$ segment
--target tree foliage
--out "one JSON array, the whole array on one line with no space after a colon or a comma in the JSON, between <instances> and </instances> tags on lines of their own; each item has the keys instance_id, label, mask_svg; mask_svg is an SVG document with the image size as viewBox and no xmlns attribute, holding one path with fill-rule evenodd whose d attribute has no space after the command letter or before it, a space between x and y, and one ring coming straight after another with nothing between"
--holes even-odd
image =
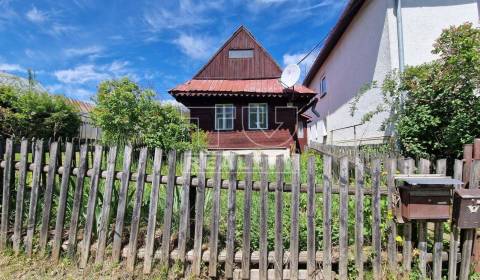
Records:
<instances>
[{"instance_id":1,"label":"tree foliage","mask_svg":"<svg viewBox=\"0 0 480 280\"><path fill-rule=\"evenodd\" d=\"M100 84L96 98L96 106L90 115L96 126L100 127L102 131L102 140L107 143L115 143L124 144L129 142L145 144L149 147L160 147L166 150L172 149L181 150L191 149L196 150L206 147L206 137L204 132L196 131L196 126L190 123L188 119L181 115L177 108L171 105L162 105L158 102L154 100L155 93L151 90L142 88L127 78L105 81Z\"/></svg>"},{"instance_id":2,"label":"tree foliage","mask_svg":"<svg viewBox=\"0 0 480 280\"><path fill-rule=\"evenodd\" d=\"M7 136L11 136L33 138L46 138L73 137L77 134L80 124L80 119L77 111L66 101L64 97L51 95L45 92L37 92L29 90L24 90L11 86L0 86L0 134Z\"/></svg>"},{"instance_id":3,"label":"tree foliage","mask_svg":"<svg viewBox=\"0 0 480 280\"><path fill-rule=\"evenodd\" d=\"M444 157L453 158L461 155L464 144L472 143L473 139L480 136L480 30L475 28L469 22L459 26L446 29L436 41L432 53L436 55L437 59L431 62L417 66L407 67L404 73L393 72L387 75L381 87L384 103L379 105L377 109L364 115L362 121L367 122L375 115L381 112L389 111L389 116L382 125L382 129L392 126L396 128L396 135L399 139L403 150L407 155L421 157ZM367 90L363 89L353 101L352 106L352 115L356 110L356 105L359 99ZM374 83L365 88L377 87Z\"/></svg>"}]
</instances>

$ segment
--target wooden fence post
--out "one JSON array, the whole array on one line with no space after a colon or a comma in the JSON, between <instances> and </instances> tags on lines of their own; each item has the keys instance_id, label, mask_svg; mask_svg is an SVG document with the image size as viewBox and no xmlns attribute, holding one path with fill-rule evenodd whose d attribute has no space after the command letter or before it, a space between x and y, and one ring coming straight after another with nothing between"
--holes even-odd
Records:
<instances>
[{"instance_id":1,"label":"wooden fence post","mask_svg":"<svg viewBox=\"0 0 480 280\"><path fill-rule=\"evenodd\" d=\"M182 188L181 200L180 213L179 232L178 239L178 258L182 264L185 260L186 249L188 234L190 228L188 214L189 216L190 204L190 200L189 202L190 194L191 165L191 151L185 151L183 157L183 170L182 175L183 179Z\"/></svg>"},{"instance_id":2,"label":"wooden fence post","mask_svg":"<svg viewBox=\"0 0 480 280\"><path fill-rule=\"evenodd\" d=\"M283 155L278 155L276 158L276 177L275 200L275 248L274 257L275 279L283 279L283 243L282 232L283 226L282 221L283 199L284 172L284 160Z\"/></svg>"},{"instance_id":3,"label":"wooden fence post","mask_svg":"<svg viewBox=\"0 0 480 280\"><path fill-rule=\"evenodd\" d=\"M363 214L364 206L364 161L357 156L355 159L355 198L356 202L355 211L355 262L359 280L360 279L363 279L363 270L364 266L363 253L363 247L364 239L363 232L364 218Z\"/></svg>"},{"instance_id":4,"label":"wooden fence post","mask_svg":"<svg viewBox=\"0 0 480 280\"><path fill-rule=\"evenodd\" d=\"M419 257L418 262L420 273L425 280L427 277L426 265L427 253L427 222L423 221L418 221L418 241ZM424 174L430 174L430 161L424 159L420 159L419 164L419 173Z\"/></svg>"},{"instance_id":5,"label":"wooden fence post","mask_svg":"<svg viewBox=\"0 0 480 280\"><path fill-rule=\"evenodd\" d=\"M262 153L261 158L260 167L261 169L260 176L261 183L260 188L260 232L259 249L260 253L259 260L259 280L266 280L268 277L268 262L267 239L267 216L268 208L267 204L268 188L268 156Z\"/></svg>"},{"instance_id":6,"label":"wooden fence post","mask_svg":"<svg viewBox=\"0 0 480 280\"><path fill-rule=\"evenodd\" d=\"M0 233L0 251L6 249L7 243L7 239L9 220L9 206L10 190L12 182L12 176L14 172L15 167L13 165L14 158L13 145L13 140L9 138L6 141L5 164L3 179L2 204L1 220Z\"/></svg>"},{"instance_id":7,"label":"wooden fence post","mask_svg":"<svg viewBox=\"0 0 480 280\"><path fill-rule=\"evenodd\" d=\"M26 183L27 174L28 166L28 152L29 148L27 139L22 139L21 145L20 166L18 184L16 199L15 218L14 225L13 248L14 252L18 255L20 253L20 249L22 236L22 229L23 221L22 223L23 215L24 194Z\"/></svg>"},{"instance_id":8,"label":"wooden fence post","mask_svg":"<svg viewBox=\"0 0 480 280\"><path fill-rule=\"evenodd\" d=\"M128 246L127 265L126 263L127 271L132 272L134 271L135 261L136 263L137 252L138 234L141 215L141 206L142 206L146 172L147 157L148 149L145 147L143 147L140 152L138 167L137 172L136 184L134 205L131 222L131 226Z\"/></svg>"},{"instance_id":9,"label":"wooden fence post","mask_svg":"<svg viewBox=\"0 0 480 280\"><path fill-rule=\"evenodd\" d=\"M206 177L207 156L205 151L201 151L199 157L199 169L197 178L198 185L196 190L195 213L195 222L194 243L193 256L192 271L195 276L200 276L200 267L202 259L202 253L201 251L203 231L204 217L205 191ZM252 166L253 161L251 157L247 156L247 178L250 178L250 189L251 187L251 169L250 171L250 175L248 175L248 171ZM246 180L246 190L247 192L248 184ZM244 217L246 222L247 217ZM246 247L244 240L244 247ZM248 244L249 246L249 239ZM249 250L248 253L249 256Z\"/></svg>"},{"instance_id":10,"label":"wooden fence post","mask_svg":"<svg viewBox=\"0 0 480 280\"><path fill-rule=\"evenodd\" d=\"M237 169L238 157L235 153L231 153L229 161L229 178L228 180L229 184L228 188L227 217L227 225L226 248L225 271L225 277L229 278L233 278L234 255L235 229L235 210L236 204L237 174Z\"/></svg>"},{"instance_id":11,"label":"wooden fence post","mask_svg":"<svg viewBox=\"0 0 480 280\"><path fill-rule=\"evenodd\" d=\"M245 179L244 202L244 212L243 217L244 221L243 225L242 260L242 279L250 279L250 270L251 248L251 201L252 197L253 177L253 154L248 154L245 159L246 170L245 171Z\"/></svg>"},{"instance_id":12,"label":"wooden fence post","mask_svg":"<svg viewBox=\"0 0 480 280\"><path fill-rule=\"evenodd\" d=\"M457 255L459 247L459 230L455 223L451 223L450 243L449 254L448 277L449 280L455 280L457 275ZM462 177L463 161L461 160L455 160L454 169L454 178L461 181ZM461 188L461 185L455 185L455 189Z\"/></svg>"},{"instance_id":13,"label":"wooden fence post","mask_svg":"<svg viewBox=\"0 0 480 280\"><path fill-rule=\"evenodd\" d=\"M56 173L58 156L58 142L55 141L50 144L49 159L48 169L47 174L47 181L45 190L44 194L42 222L41 226L40 233L39 245L41 254L46 254L46 247L49 235L49 226L51 210L52 202L53 188L55 184Z\"/></svg>"},{"instance_id":14,"label":"wooden fence post","mask_svg":"<svg viewBox=\"0 0 480 280\"><path fill-rule=\"evenodd\" d=\"M118 197L118 202L115 223L114 237L112 247L112 262L118 262L120 259L122 247L122 238L123 234L124 220L127 204L128 189L130 182L130 178L132 155L132 149L131 145L127 145L124 149L124 156L122 170L121 183L119 192Z\"/></svg>"},{"instance_id":15,"label":"wooden fence post","mask_svg":"<svg viewBox=\"0 0 480 280\"><path fill-rule=\"evenodd\" d=\"M76 252L77 232L79 217L81 210L81 205L83 193L83 187L88 165L88 146L85 144L83 144L80 149L80 158L77 173L76 187L75 187L73 203L71 218L68 236L68 255L73 258Z\"/></svg>"},{"instance_id":16,"label":"wooden fence post","mask_svg":"<svg viewBox=\"0 0 480 280\"><path fill-rule=\"evenodd\" d=\"M339 254L340 252L339 261L339 279L347 279L348 275L348 193L349 183L348 158L344 156L340 158L340 175L339 179L340 183L340 202L339 217L340 221L339 230Z\"/></svg>"},{"instance_id":17,"label":"wooden fence post","mask_svg":"<svg viewBox=\"0 0 480 280\"><path fill-rule=\"evenodd\" d=\"M403 253L403 267L406 273L409 273L411 269L412 253L412 224L411 222L408 222L404 223L404 232L403 230L404 241L402 253ZM405 174L413 174L414 172L414 163L413 159L405 159L404 161L403 159L402 173Z\"/></svg>"},{"instance_id":18,"label":"wooden fence post","mask_svg":"<svg viewBox=\"0 0 480 280\"><path fill-rule=\"evenodd\" d=\"M396 223L394 219L394 215L395 207L393 199L393 195L395 192L395 181L394 177L396 173L397 167L397 160L391 157L388 161L387 174L387 191L388 213L388 225L389 229L388 238L387 252L388 256L389 272L393 274L395 278L397 274L397 248L396 241L397 231L397 227Z\"/></svg>"},{"instance_id":19,"label":"wooden fence post","mask_svg":"<svg viewBox=\"0 0 480 280\"><path fill-rule=\"evenodd\" d=\"M332 236L331 238L332 230L332 216L331 209L332 187L332 157L324 154L323 161L323 224L323 272L325 279L330 280L333 278L332 271Z\"/></svg>"},{"instance_id":20,"label":"wooden fence post","mask_svg":"<svg viewBox=\"0 0 480 280\"><path fill-rule=\"evenodd\" d=\"M102 158L103 147L100 145L96 145L95 149L92 174L90 180L90 188L88 197L86 217L84 232L82 243L82 252L79 264L80 268L85 268L87 264L90 252L90 248L95 215L95 209L99 182L101 174L100 173Z\"/></svg>"},{"instance_id":21,"label":"wooden fence post","mask_svg":"<svg viewBox=\"0 0 480 280\"><path fill-rule=\"evenodd\" d=\"M107 174L104 187L103 201L102 206L100 217L100 221L98 231L98 243L95 261L96 264L103 265L105 251L109 229L110 221L110 208L115 177L115 169L117 153L117 146L112 146L109 150L107 162Z\"/></svg>"},{"instance_id":22,"label":"wooden fence post","mask_svg":"<svg viewBox=\"0 0 480 280\"><path fill-rule=\"evenodd\" d=\"M372 231L372 242L374 249L373 268L373 272L375 279L382 279L381 258L381 245L380 224L381 220L380 187L380 174L381 162L377 159L372 160L372 212L373 216Z\"/></svg>"},{"instance_id":23,"label":"wooden fence post","mask_svg":"<svg viewBox=\"0 0 480 280\"><path fill-rule=\"evenodd\" d=\"M443 222L435 222L434 229L434 237L433 260L433 280L442 279L442 259L441 255L443 250ZM436 173L439 174L446 175L446 159L438 159L436 167Z\"/></svg>"},{"instance_id":24,"label":"wooden fence post","mask_svg":"<svg viewBox=\"0 0 480 280\"><path fill-rule=\"evenodd\" d=\"M67 142L66 145L65 155L63 165L63 170L60 187L60 191L59 204L56 219L54 242L52 250L52 259L55 263L59 259L63 235L64 222L69 184L69 182L71 171L71 166L73 154L73 145L71 142Z\"/></svg>"},{"instance_id":25,"label":"wooden fence post","mask_svg":"<svg viewBox=\"0 0 480 280\"><path fill-rule=\"evenodd\" d=\"M175 183L176 167L176 150L171 150L168 155L168 172L166 196L166 202L164 214L163 225L162 239L161 250L161 259L160 261L162 265L167 265L168 267L170 256L170 248L171 228L172 224L173 204Z\"/></svg>"},{"instance_id":26,"label":"wooden fence post","mask_svg":"<svg viewBox=\"0 0 480 280\"><path fill-rule=\"evenodd\" d=\"M43 149L43 140L37 140L35 146L34 167L32 177L32 184L30 197L29 210L27 224L27 234L25 244L25 248L27 256L29 257L32 255L33 247L33 238L35 229L36 221L36 212L38 196L39 187L41 178L42 171Z\"/></svg>"},{"instance_id":27,"label":"wooden fence post","mask_svg":"<svg viewBox=\"0 0 480 280\"><path fill-rule=\"evenodd\" d=\"M316 261L315 238L315 175L315 159L312 155L308 158L307 175L307 260L307 275L308 279L315 279L316 267Z\"/></svg>"},{"instance_id":28,"label":"wooden fence post","mask_svg":"<svg viewBox=\"0 0 480 280\"><path fill-rule=\"evenodd\" d=\"M293 280L298 280L299 244L299 220L299 198L300 180L299 176L300 168L300 154L294 154L292 158L292 164L291 195L291 224L290 247L290 278Z\"/></svg>"},{"instance_id":29,"label":"wooden fence post","mask_svg":"<svg viewBox=\"0 0 480 280\"><path fill-rule=\"evenodd\" d=\"M159 194L159 190L161 179L162 154L162 150L158 148L155 149L153 169L151 190L150 195L150 199L148 221L146 237L145 253L144 262L144 267L143 272L146 274L150 274L152 270L153 259L155 238L156 217L158 204Z\"/></svg>"},{"instance_id":30,"label":"wooden fence post","mask_svg":"<svg viewBox=\"0 0 480 280\"><path fill-rule=\"evenodd\" d=\"M216 277L217 273L218 241L218 233L220 213L220 190L222 183L221 173L222 157L222 152L217 150L215 160L214 180L213 193L213 200L211 221L210 230L209 248L210 252L209 267L209 277Z\"/></svg>"}]
</instances>

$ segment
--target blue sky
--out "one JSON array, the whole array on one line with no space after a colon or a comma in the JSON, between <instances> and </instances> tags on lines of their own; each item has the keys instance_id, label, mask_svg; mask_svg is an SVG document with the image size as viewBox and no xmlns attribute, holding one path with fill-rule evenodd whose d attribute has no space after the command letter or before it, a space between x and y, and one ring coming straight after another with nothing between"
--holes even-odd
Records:
<instances>
[{"instance_id":1,"label":"blue sky","mask_svg":"<svg viewBox=\"0 0 480 280\"><path fill-rule=\"evenodd\" d=\"M167 91L176 85L190 79L231 34L242 24L246 26L281 66L296 62L328 33L337 19L347 0L230 0L196 1L192 0L126 1L81 0L65 1L54 0L40 1L0 0L0 71L25 76L27 67L33 69L39 82L51 92L82 100L89 101L95 93L97 85L102 80L127 76L144 86L156 90L158 99L171 99ZM310 55L302 66L303 72L315 57Z\"/></svg>"}]
</instances>

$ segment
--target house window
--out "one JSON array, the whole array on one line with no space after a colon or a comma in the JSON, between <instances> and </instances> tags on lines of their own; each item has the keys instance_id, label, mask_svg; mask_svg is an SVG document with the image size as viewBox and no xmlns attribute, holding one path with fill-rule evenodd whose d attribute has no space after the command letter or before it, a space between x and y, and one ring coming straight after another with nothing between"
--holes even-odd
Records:
<instances>
[{"instance_id":1,"label":"house window","mask_svg":"<svg viewBox=\"0 0 480 280\"><path fill-rule=\"evenodd\" d=\"M235 117L235 109L233 105L231 104L216 104L215 107L215 129L218 130L233 130L233 121Z\"/></svg>"},{"instance_id":2,"label":"house window","mask_svg":"<svg viewBox=\"0 0 480 280\"><path fill-rule=\"evenodd\" d=\"M249 129L267 129L268 125L268 114L267 110L268 108L266 103L250 103L248 109L249 117L248 119Z\"/></svg>"},{"instance_id":3,"label":"house window","mask_svg":"<svg viewBox=\"0 0 480 280\"><path fill-rule=\"evenodd\" d=\"M320 91L321 97L324 97L327 93L327 83L326 76L323 76L321 80L320 87Z\"/></svg>"},{"instance_id":4,"label":"house window","mask_svg":"<svg viewBox=\"0 0 480 280\"><path fill-rule=\"evenodd\" d=\"M229 50L229 58L252 58L253 56L253 49L231 49L233 50Z\"/></svg>"},{"instance_id":5,"label":"house window","mask_svg":"<svg viewBox=\"0 0 480 280\"><path fill-rule=\"evenodd\" d=\"M297 127L298 125L297 131L297 135L299 139L304 138L304 126L303 121L298 121Z\"/></svg>"}]
</instances>

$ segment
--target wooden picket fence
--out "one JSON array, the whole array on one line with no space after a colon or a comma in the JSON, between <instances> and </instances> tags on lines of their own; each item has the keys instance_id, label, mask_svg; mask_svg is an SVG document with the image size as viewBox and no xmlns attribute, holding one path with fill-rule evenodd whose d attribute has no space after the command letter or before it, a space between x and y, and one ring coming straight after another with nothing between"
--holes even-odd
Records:
<instances>
[{"instance_id":1,"label":"wooden picket fence","mask_svg":"<svg viewBox=\"0 0 480 280\"><path fill-rule=\"evenodd\" d=\"M206 275L210 277L274 279L346 279L355 275L359 280L371 274L374 279L407 275L415 264L423 276L429 275L428 264L433 263L432 279L439 279L448 270L449 279L456 279L457 262L462 261L461 275L468 275L469 265L459 254L458 230L452 229L449 253L443 251L443 223L434 223L433 252L427 252L428 228L427 223L418 223L418 256L413 254L412 223L397 225L391 216L395 189L394 174L430 173L430 161L420 160L417 168L413 159L374 159L366 163L356 156L354 169L350 168L347 156L340 158L337 165L330 155L323 155L323 174L316 174L315 156L309 157L306 170L301 169L300 154L291 155L291 181L285 181L285 162L282 156L275 157L275 180L269 181L268 157L262 154L259 164L259 181L254 180L255 164L253 155L244 156L245 178L238 180L238 155L228 154L228 170L222 170L222 152L199 152L198 166L192 166L192 152L183 152L182 175L176 176L177 155L175 151L164 152L160 149L134 148L125 145L122 153L114 146L52 142L47 145L40 140L31 143L23 138L18 146L14 140L7 138L0 151L4 154L1 166L2 200L0 232L0 251L10 247L17 253L50 255L54 263L62 256L74 258L82 269L92 260L97 264L103 264L107 259L114 262L125 261L126 270L131 271L142 264L145 275L151 273L155 266L167 265L177 261L185 264L185 275ZM252 192L260 193L259 251L251 250ZM269 253L267 223L269 192L274 194L274 248ZM306 211L307 251L299 251L299 214ZM242 238L236 235L237 210L236 197L244 195ZM290 203L290 236L282 236L282 208ZM125 225L130 181L135 183L133 208L129 225ZM175 193L179 193L180 204L178 232L172 227ZM205 224L206 189L212 189L211 224ZM353 239L349 235L349 201L354 201L355 217ZM316 244L315 216L322 215L322 244ZM364 229L366 224L371 224L372 234L371 246L367 250ZM150 184L148 212L142 211L146 184ZM438 160L434 172L442 174L446 173L446 160ZM226 216L226 235L224 239L219 238L221 216ZM453 169L455 178L462 178L462 161L456 161ZM207 178L207 159L214 157L213 178ZM227 192L227 212L221 213L220 196ZM364 216L366 195L371 197L371 216ZM101 209L96 204L100 182L104 183ZM166 203L160 206L158 198L161 187L165 189ZM333 216L332 199L339 199L338 216ZM300 194L307 197L306 209L300 209ZM118 154L124 156L121 169L116 168ZM67 209L67 196L73 194L72 209ZM382 215L382 200L387 202L388 215ZM159 206L164 209L164 217L156 217ZM333 232L338 232L338 245L332 242ZM118 203L116 208L110 204L115 193ZM87 205L82 205L82 195L88 193ZM322 208L315 205L317 196L321 196ZM149 170L147 162L153 157L153 165ZM307 175L306 183L301 182L301 174ZM285 248L283 240L289 240L290 248ZM290 193L290 201L284 199L284 193ZM65 220L67 210L71 217L69 222ZM382 232L382 219L388 229ZM96 212L101 215L98 223L95 219ZM222 171L228 174L227 179L222 179ZM85 216L84 224L79 223L81 216ZM334 220L338 222L338 228L333 228ZM89 191L83 189L87 180ZM146 220L146 231L143 227L142 220ZM243 245L236 251L238 242ZM53 195L57 186L59 194ZM467 257L471 254L464 248ZM173 235L179 237L172 242ZM196 176L191 175L194 168Z\"/></svg>"}]
</instances>

